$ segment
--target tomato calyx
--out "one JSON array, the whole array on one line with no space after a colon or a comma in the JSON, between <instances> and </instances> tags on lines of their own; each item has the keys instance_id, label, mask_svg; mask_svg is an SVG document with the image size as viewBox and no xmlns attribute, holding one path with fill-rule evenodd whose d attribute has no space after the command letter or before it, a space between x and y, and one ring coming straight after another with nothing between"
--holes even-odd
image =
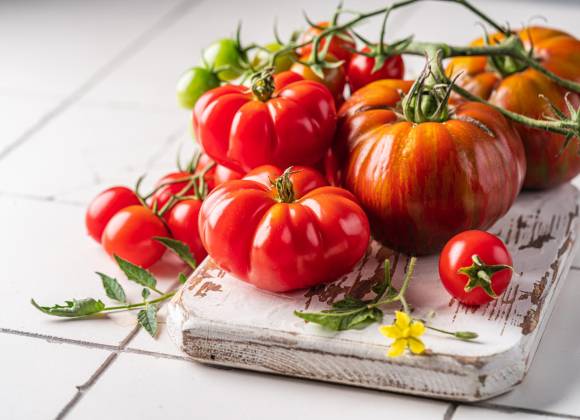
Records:
<instances>
[{"instance_id":1,"label":"tomato calyx","mask_svg":"<svg viewBox=\"0 0 580 420\"><path fill-rule=\"evenodd\" d=\"M293 167L288 167L284 172L284 173L273 181L272 182L272 188L275 192L276 200L282 203L293 203L295 200L295 193L293 184L289 176L299 171L293 171Z\"/></svg>"},{"instance_id":2,"label":"tomato calyx","mask_svg":"<svg viewBox=\"0 0 580 420\"><path fill-rule=\"evenodd\" d=\"M263 102L267 102L272 96L275 90L275 85L273 75L274 71L274 67L268 67L252 76L252 82L251 89L253 94L259 101Z\"/></svg>"},{"instance_id":3,"label":"tomato calyx","mask_svg":"<svg viewBox=\"0 0 580 420\"><path fill-rule=\"evenodd\" d=\"M491 69L499 74L503 78L513 74L518 73L528 68L528 66L524 60L508 55L490 55L488 58L488 64ZM484 34L484 38L485 45L500 44L508 47L516 51L519 56L526 56L531 59L533 59L533 44L528 51L526 50L522 41L517 35L511 34L505 39L499 42L490 39L489 35L486 31Z\"/></svg>"},{"instance_id":4,"label":"tomato calyx","mask_svg":"<svg viewBox=\"0 0 580 420\"><path fill-rule=\"evenodd\" d=\"M488 295L495 300L498 296L493 289L492 284L492 276L496 273L503 270L508 269L513 271L513 266L503 264L489 265L482 261L480 257L475 253L472 257L473 264L470 266L460 268L457 273L466 275L469 279L464 288L465 292L470 292L477 287L481 287L486 293Z\"/></svg>"}]
</instances>

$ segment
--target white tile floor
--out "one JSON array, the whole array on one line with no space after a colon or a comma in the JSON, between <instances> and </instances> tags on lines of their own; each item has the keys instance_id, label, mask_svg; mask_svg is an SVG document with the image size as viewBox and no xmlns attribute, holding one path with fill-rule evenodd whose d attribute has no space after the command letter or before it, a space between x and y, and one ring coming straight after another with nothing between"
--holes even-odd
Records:
<instances>
[{"instance_id":1,"label":"white tile floor","mask_svg":"<svg viewBox=\"0 0 580 420\"><path fill-rule=\"evenodd\" d=\"M0 58L0 194L2 255L0 259L0 274L3 306L0 312L0 401L3 419L27 419L63 417L78 419L128 418L312 418L499 419L580 418L580 339L577 331L577 297L580 292L580 254L576 260L528 377L514 392L481 404L469 406L238 371L218 369L192 363L174 347L163 329L157 342L136 328L132 316L120 315L86 321L52 320L35 311L28 302L32 296L42 303L55 303L70 297L100 295L100 284L93 271L120 274L102 250L83 233L84 206L95 193L112 184L133 182L143 172L150 173L149 182L172 167L176 150L192 148L187 129L188 115L176 107L173 91L179 73L196 62L200 49L214 39L231 33L239 19L244 20L244 38L269 41L273 16L278 16L282 33L301 25L301 8L318 20L331 14L331 3L322 0L270 1L167 0L78 2L72 0L24 1L0 2L0 40ZM388 32L395 37L415 32L419 38L433 37L451 42L462 42L479 33L468 14L449 5L429 3L398 14ZM495 1L481 3L488 11L517 24L538 13L578 36L579 5L571 1ZM158 268L162 288L170 288L177 269ZM347 2L348 6L367 9L386 3L382 0ZM447 23L437 24L432 16L439 16Z\"/></svg>"}]
</instances>

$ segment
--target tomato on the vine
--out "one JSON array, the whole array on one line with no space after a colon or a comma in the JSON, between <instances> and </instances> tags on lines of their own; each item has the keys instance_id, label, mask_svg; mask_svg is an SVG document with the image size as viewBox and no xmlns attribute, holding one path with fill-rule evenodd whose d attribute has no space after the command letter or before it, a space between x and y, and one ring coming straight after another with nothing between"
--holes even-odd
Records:
<instances>
[{"instance_id":1,"label":"tomato on the vine","mask_svg":"<svg viewBox=\"0 0 580 420\"><path fill-rule=\"evenodd\" d=\"M339 33L333 35L327 51L339 60L343 60L347 62L351 59L352 51L357 47L353 38L347 31L340 31ZM327 21L315 23L317 27L312 26L302 33L299 44L312 40L314 36L318 35L331 24ZM299 49L299 54L307 57L311 54L313 46L311 43ZM324 37L319 44L319 51L323 50L329 37Z\"/></svg>"},{"instance_id":2,"label":"tomato on the vine","mask_svg":"<svg viewBox=\"0 0 580 420\"><path fill-rule=\"evenodd\" d=\"M198 227L198 217L202 202L201 200L193 198L179 201L168 211L166 218L167 224L171 232L171 236L175 239L183 242L188 245L191 252L194 256L197 263L201 262L207 254L201 242Z\"/></svg>"},{"instance_id":3,"label":"tomato on the vine","mask_svg":"<svg viewBox=\"0 0 580 420\"><path fill-rule=\"evenodd\" d=\"M148 208L140 205L134 205L125 208L116 213L110 220L103 232L101 242L106 252L111 256L116 255L130 262L143 268L151 266L161 258L165 251L165 246L153 239L157 237L168 237L169 233L161 219Z\"/></svg>"},{"instance_id":4,"label":"tomato on the vine","mask_svg":"<svg viewBox=\"0 0 580 420\"><path fill-rule=\"evenodd\" d=\"M126 207L134 205L139 205L140 201L134 191L125 187L112 187L102 192L93 199L89 205L85 217L85 222L88 234L95 240L100 243L103 231L111 218L119 211Z\"/></svg>"},{"instance_id":5,"label":"tomato on the vine","mask_svg":"<svg viewBox=\"0 0 580 420\"><path fill-rule=\"evenodd\" d=\"M336 126L336 111L332 96L325 86L314 81L304 80L291 82L291 77L286 81L290 84L276 83L277 79L284 78L285 72L273 76L267 72L263 72L254 79L251 90L244 86L226 85L209 91L200 98L193 111L193 125L197 140L207 155L220 164L242 173L264 164L273 164L284 167L296 164L310 165L318 161L330 146Z\"/></svg>"},{"instance_id":6,"label":"tomato on the vine","mask_svg":"<svg viewBox=\"0 0 580 420\"><path fill-rule=\"evenodd\" d=\"M442 283L450 294L465 305L479 305L487 303L496 298L504 292L508 286L512 276L512 258L504 243L496 236L484 231L470 230L461 233L453 237L445 246L441 253L439 260L439 272Z\"/></svg>"},{"instance_id":7,"label":"tomato on the vine","mask_svg":"<svg viewBox=\"0 0 580 420\"><path fill-rule=\"evenodd\" d=\"M261 182L245 179L227 182L214 190L203 203L200 211L199 224L201 239L208 253L221 268L242 280L266 290L281 292L308 287L333 280L350 271L365 253L370 238L368 219L350 192L339 188L326 186L307 191L294 187L290 177L299 177L300 171L293 174L286 172L275 180L273 187L267 187Z\"/></svg>"},{"instance_id":8,"label":"tomato on the vine","mask_svg":"<svg viewBox=\"0 0 580 420\"><path fill-rule=\"evenodd\" d=\"M296 62L291 66L291 71L297 73L305 79L315 81L324 84L332 94L337 105L340 105L344 99L344 90L346 83L346 73L344 64L337 67L323 68L322 71L324 77L320 78L312 69L311 67L302 63L307 61L309 57L307 56L302 56L300 60L301 62ZM330 63L334 63L338 60L330 53L326 56L325 60Z\"/></svg>"},{"instance_id":9,"label":"tomato on the vine","mask_svg":"<svg viewBox=\"0 0 580 420\"><path fill-rule=\"evenodd\" d=\"M348 65L347 74L348 83L352 93L364 86L374 81L384 79L401 79L404 74L404 63L401 55L396 55L386 58L383 64L380 68L373 72L375 65L376 59L367 56L363 54L354 54ZM361 52L370 53L372 49L365 47Z\"/></svg>"},{"instance_id":10,"label":"tomato on the vine","mask_svg":"<svg viewBox=\"0 0 580 420\"><path fill-rule=\"evenodd\" d=\"M178 81L176 90L179 104L184 108L188 109L192 109L201 95L209 90L217 87L220 85L220 81L216 74L206 68L198 67L194 67L189 69L181 75Z\"/></svg>"},{"instance_id":11,"label":"tomato on the vine","mask_svg":"<svg viewBox=\"0 0 580 420\"><path fill-rule=\"evenodd\" d=\"M190 182L193 176L193 174L183 171L168 174L161 178L156 185L156 190L150 198L150 204L151 208L162 209L171 198L173 196L181 192L185 195L193 195L195 191L193 186L186 188Z\"/></svg>"},{"instance_id":12,"label":"tomato on the vine","mask_svg":"<svg viewBox=\"0 0 580 420\"><path fill-rule=\"evenodd\" d=\"M237 42L233 39L226 38L214 42L203 51L203 61L212 71L216 72L220 80L225 81L230 81L237 78L243 73L244 69L243 63L245 58Z\"/></svg>"}]
</instances>

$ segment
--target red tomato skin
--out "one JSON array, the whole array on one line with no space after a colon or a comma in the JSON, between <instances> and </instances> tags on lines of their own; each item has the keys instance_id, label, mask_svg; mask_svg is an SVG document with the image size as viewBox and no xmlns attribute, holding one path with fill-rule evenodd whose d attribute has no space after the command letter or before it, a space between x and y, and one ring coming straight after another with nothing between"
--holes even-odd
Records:
<instances>
[{"instance_id":1,"label":"red tomato skin","mask_svg":"<svg viewBox=\"0 0 580 420\"><path fill-rule=\"evenodd\" d=\"M262 164L272 164L282 167L294 165L311 165L320 159L331 144L336 126L336 110L332 96L326 87L320 83L308 80L294 81L274 92L273 96L266 102L258 101L245 86L226 85L209 91L198 100L194 109L192 122L196 137L205 152L218 163L236 171L244 173Z\"/></svg>"},{"instance_id":2,"label":"red tomato skin","mask_svg":"<svg viewBox=\"0 0 580 420\"><path fill-rule=\"evenodd\" d=\"M343 60L348 63L351 58L352 54L351 50L356 49L356 44L351 35L347 32L343 30L342 35L350 39L344 39L334 35L329 46L328 51L339 60ZM299 43L307 42L323 31L315 27L311 27L304 31L300 39ZM299 55L308 56L312 53L312 43L300 48ZM323 50L327 40L325 37L319 44L319 51ZM325 28L329 26L329 22L319 22L316 24L320 27Z\"/></svg>"},{"instance_id":3,"label":"red tomato skin","mask_svg":"<svg viewBox=\"0 0 580 420\"><path fill-rule=\"evenodd\" d=\"M327 186L314 189L292 203L281 203L274 199L272 191L261 183L245 179L225 183L209 195L202 205L199 221L201 239L208 253L222 269L259 288L275 292L282 292L309 287L334 280L352 269L366 251L370 237L368 219L352 194L345 190Z\"/></svg>"},{"instance_id":4,"label":"red tomato skin","mask_svg":"<svg viewBox=\"0 0 580 420\"><path fill-rule=\"evenodd\" d=\"M157 190L152 196L150 201L152 209L155 203L157 203L157 209L161 209L170 199L174 195L178 193L185 188L188 182L187 178L191 177L192 174L184 171L167 174L161 178L156 185L159 186L167 182L183 179L184 181L166 185ZM188 195L194 193L194 188L189 188L186 193Z\"/></svg>"},{"instance_id":5,"label":"red tomato skin","mask_svg":"<svg viewBox=\"0 0 580 420\"><path fill-rule=\"evenodd\" d=\"M449 293L463 304L472 306L485 304L494 300L479 286L469 292L465 292L464 288L468 280L468 276L458 273L459 268L468 267L473 264L472 257L475 253L486 265L494 265L501 264L513 266L512 258L504 243L496 236L484 231L476 230L469 230L458 234L449 240L441 252L439 260L439 272L442 283ZM492 277L492 288L498 296L504 292L509 285L512 275L512 270L507 269L496 272Z\"/></svg>"},{"instance_id":6,"label":"red tomato skin","mask_svg":"<svg viewBox=\"0 0 580 420\"><path fill-rule=\"evenodd\" d=\"M375 59L361 54L354 54L348 65L347 74L348 83L352 93L368 84L377 80L386 79L402 79L404 74L404 62L400 55L393 56L388 58L380 69L373 73L372 70L375 64ZM371 52L370 48L366 47L361 51L366 52Z\"/></svg>"},{"instance_id":7,"label":"red tomato skin","mask_svg":"<svg viewBox=\"0 0 580 420\"><path fill-rule=\"evenodd\" d=\"M140 204L138 197L131 189L124 187L112 187L102 192L93 199L89 205L85 217L85 222L88 234L96 241L100 243L103 231L110 220L116 213L126 207Z\"/></svg>"},{"instance_id":8,"label":"red tomato skin","mask_svg":"<svg viewBox=\"0 0 580 420\"><path fill-rule=\"evenodd\" d=\"M200 240L198 226L198 217L202 202L196 199L181 200L171 208L166 219L173 238L183 242L187 244L198 263L202 261L207 254Z\"/></svg>"},{"instance_id":9,"label":"red tomato skin","mask_svg":"<svg viewBox=\"0 0 580 420\"><path fill-rule=\"evenodd\" d=\"M204 177L208 187L208 191L212 191L216 187L229 180L241 179L244 175L242 173L238 172L219 164L214 164L214 167L208 170ZM199 160L195 173L201 173L206 167L214 162L206 154L202 154Z\"/></svg>"},{"instance_id":10,"label":"red tomato skin","mask_svg":"<svg viewBox=\"0 0 580 420\"><path fill-rule=\"evenodd\" d=\"M328 183L324 177L319 172L312 168L301 166L293 166L291 171L295 172L290 175L290 179L293 185L296 199L300 198L303 195L317 188L328 185ZM283 174L284 170L273 165L265 165L252 169L243 179L248 180L252 180L260 183L269 188L271 187L271 181L274 181Z\"/></svg>"},{"instance_id":11,"label":"red tomato skin","mask_svg":"<svg viewBox=\"0 0 580 420\"><path fill-rule=\"evenodd\" d=\"M119 211L108 223L103 233L101 243L106 252L111 256L116 255L126 260L143 268L148 268L160 259L165 251L165 247L161 244L152 238L159 236L164 237L170 236L163 223L149 208L139 205L127 207Z\"/></svg>"}]
</instances>

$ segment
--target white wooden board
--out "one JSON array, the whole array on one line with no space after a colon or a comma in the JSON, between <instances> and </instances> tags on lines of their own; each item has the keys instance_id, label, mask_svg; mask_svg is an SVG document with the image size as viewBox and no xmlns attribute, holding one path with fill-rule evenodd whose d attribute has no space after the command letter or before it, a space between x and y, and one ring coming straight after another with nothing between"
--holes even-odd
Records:
<instances>
[{"instance_id":1,"label":"white wooden board","mask_svg":"<svg viewBox=\"0 0 580 420\"><path fill-rule=\"evenodd\" d=\"M424 356L408 355L393 359L385 358L389 341L378 332L377 323L361 331L329 332L316 325L306 323L292 314L294 310L322 310L348 292L362 298L381 277L383 260L389 257L395 268L394 282L397 286L402 279L408 258L372 242L364 258L350 274L330 284L287 294L275 294L259 290L221 271L210 258L206 259L170 303L168 320L170 333L179 347L195 360L214 364L384 390L462 401L478 401L506 392L522 381L529 367L577 248L579 192L570 184L548 192L523 193L509 212L490 231L501 236L512 253L517 273L507 290L498 300L478 308L467 308L450 297L438 280L436 256L419 258L408 296L418 318L434 310L437 314L430 325L447 329L476 331L480 336L476 342L464 342L429 331L423 338L429 350ZM384 323L391 323L394 308L385 310Z\"/></svg>"}]
</instances>

